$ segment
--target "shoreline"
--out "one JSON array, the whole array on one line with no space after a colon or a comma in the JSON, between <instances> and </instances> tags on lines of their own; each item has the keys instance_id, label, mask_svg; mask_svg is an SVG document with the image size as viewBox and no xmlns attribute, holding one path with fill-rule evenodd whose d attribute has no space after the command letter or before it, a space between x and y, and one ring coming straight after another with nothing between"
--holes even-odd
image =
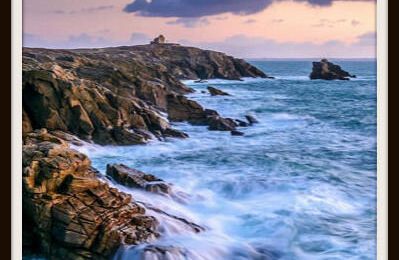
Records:
<instances>
[{"instance_id":1,"label":"shoreline","mask_svg":"<svg viewBox=\"0 0 399 260\"><path fill-rule=\"evenodd\" d=\"M100 258L111 256L122 244L139 244L160 236L156 228L158 220L146 217L144 209L133 201L131 196L123 193L100 181L105 176L99 176L87 156L70 149L67 143L78 144L80 139L87 140L98 144L123 145L145 144L153 138L161 140L166 137L188 138L186 134L171 127L167 120L163 119L162 113L166 113L171 121L182 121L200 125L208 125L209 130L226 131L235 131L237 124L233 119L221 117L216 111L207 109L182 95L193 91L171 76L179 72L174 71L179 68L172 64L167 65L174 72L164 73L158 69L154 69L157 65L129 72L136 61L154 63L154 58L159 59L161 63L169 62L166 55L158 56L157 51L166 51L173 55L185 49L196 55L204 55L209 63L214 59L225 62L225 73L219 65L217 72L210 67L206 79L226 73L225 78L233 79L248 75L266 76L254 67L242 60L238 60L220 53L205 51L189 47L155 44L157 45L126 47L135 48L136 52L115 48L109 48L98 53L96 50L78 50L74 53L68 50L24 49L23 101L23 139L24 181L23 186L24 214L24 252L29 248L53 260L61 255L76 259ZM153 208L159 216L171 218L190 226L196 224ZM168 248L149 248L153 255L163 255L171 250L176 254L181 254L178 249ZM184 72L193 77L202 64L196 63ZM116 67L111 68L102 61L112 56L104 56L103 51L110 51L113 55L110 61ZM144 53L153 52L154 57L147 61L141 54L143 47ZM167 184L154 183L153 190L166 189ZM126 55L131 56L132 61L125 64ZM129 176L134 179L137 173L133 171ZM152 77L153 73L157 74L154 79L142 79ZM195 232L201 232L201 228L194 228ZM42 242L31 244L34 240ZM197 78L204 77L198 74ZM150 183L143 186L147 188ZM134 84L133 88L128 85Z\"/></svg>"}]
</instances>

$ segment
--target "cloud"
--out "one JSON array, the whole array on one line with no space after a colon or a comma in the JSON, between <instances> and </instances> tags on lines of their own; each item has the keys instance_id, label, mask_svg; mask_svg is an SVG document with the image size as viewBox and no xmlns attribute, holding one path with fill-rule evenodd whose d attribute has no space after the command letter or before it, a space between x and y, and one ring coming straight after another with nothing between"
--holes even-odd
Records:
<instances>
[{"instance_id":1,"label":"cloud","mask_svg":"<svg viewBox=\"0 0 399 260\"><path fill-rule=\"evenodd\" d=\"M334 58L360 58L375 57L375 33L370 32L359 36L356 42L349 44L339 41L330 41L319 44L308 42L278 42L271 39L260 37L250 37L243 35L237 35L229 37L222 41L216 42L202 42L198 43L185 40L180 41L181 44L195 46L202 48L224 52L230 55L243 58L317 58L321 57Z\"/></svg>"},{"instance_id":2,"label":"cloud","mask_svg":"<svg viewBox=\"0 0 399 260\"><path fill-rule=\"evenodd\" d=\"M64 49L87 48L97 48L115 46L140 45L149 43L153 37L151 37L143 33L132 33L129 39L125 40L112 40L111 38L94 35L92 35L85 33L74 35L70 35L67 39L61 40L49 40L45 38L38 35L27 33L23 33L23 47L36 47L45 48Z\"/></svg>"},{"instance_id":3,"label":"cloud","mask_svg":"<svg viewBox=\"0 0 399 260\"><path fill-rule=\"evenodd\" d=\"M280 23L284 22L284 19L272 19L272 23Z\"/></svg>"},{"instance_id":4,"label":"cloud","mask_svg":"<svg viewBox=\"0 0 399 260\"><path fill-rule=\"evenodd\" d=\"M274 2L283 1L281 0L216 0L200 0L202 1L194 0L134 0L133 2L125 6L124 11L130 13L135 13L141 16L162 17L199 17L215 15L223 13L231 13L241 15L247 15L257 13L267 8ZM315 6L330 6L335 1L363 1L371 2L376 0L295 0L293 1L306 3Z\"/></svg>"},{"instance_id":5,"label":"cloud","mask_svg":"<svg viewBox=\"0 0 399 260\"><path fill-rule=\"evenodd\" d=\"M335 20L325 19L321 19L320 18L319 23L311 25L313 26L311 27L326 27L331 28L335 26L337 24L347 23L347 19L339 19Z\"/></svg>"},{"instance_id":6,"label":"cloud","mask_svg":"<svg viewBox=\"0 0 399 260\"><path fill-rule=\"evenodd\" d=\"M83 8L79 10L72 10L68 11L64 10L57 10L53 11L53 13L58 14L68 14L73 15L71 14L92 13L96 13L102 11L114 9L114 6L112 5L104 5L100 6L87 8Z\"/></svg>"},{"instance_id":7,"label":"cloud","mask_svg":"<svg viewBox=\"0 0 399 260\"><path fill-rule=\"evenodd\" d=\"M244 23L249 24L251 24L257 22L257 20L255 19L248 19L244 21Z\"/></svg>"},{"instance_id":8,"label":"cloud","mask_svg":"<svg viewBox=\"0 0 399 260\"><path fill-rule=\"evenodd\" d=\"M143 33L132 33L128 44L126 45L140 45L149 43L152 39L151 37Z\"/></svg>"},{"instance_id":9,"label":"cloud","mask_svg":"<svg viewBox=\"0 0 399 260\"><path fill-rule=\"evenodd\" d=\"M220 51L237 57L246 58L318 58L322 57L331 58L360 58L375 57L376 32L368 32L358 36L356 42L349 44L339 41L330 41L319 44L308 42L278 42L271 39L260 37L251 37L239 34L227 38L221 41L213 42L197 42L181 39L178 43L188 46L193 46L205 49ZM23 36L23 46L28 47L59 48L71 49L74 48L96 48L114 46L139 45L148 43L156 36L150 36L143 33L132 33L130 38L126 40L118 41L98 36L86 34L72 35L66 39L61 41L51 41L34 34L25 33Z\"/></svg>"},{"instance_id":10,"label":"cloud","mask_svg":"<svg viewBox=\"0 0 399 260\"><path fill-rule=\"evenodd\" d=\"M362 34L358 36L358 40L357 43L358 45L367 46L375 46L376 44L376 40L377 36L376 32L369 32Z\"/></svg>"},{"instance_id":11,"label":"cloud","mask_svg":"<svg viewBox=\"0 0 399 260\"><path fill-rule=\"evenodd\" d=\"M215 20L225 20L229 18L226 16L217 16L212 18Z\"/></svg>"},{"instance_id":12,"label":"cloud","mask_svg":"<svg viewBox=\"0 0 399 260\"><path fill-rule=\"evenodd\" d=\"M175 20L166 22L166 24L173 25L183 25L184 27L191 28L203 26L211 24L207 18L199 18L195 17L191 18L192 17L186 18L188 17L182 17L184 18L179 18Z\"/></svg>"}]
</instances>

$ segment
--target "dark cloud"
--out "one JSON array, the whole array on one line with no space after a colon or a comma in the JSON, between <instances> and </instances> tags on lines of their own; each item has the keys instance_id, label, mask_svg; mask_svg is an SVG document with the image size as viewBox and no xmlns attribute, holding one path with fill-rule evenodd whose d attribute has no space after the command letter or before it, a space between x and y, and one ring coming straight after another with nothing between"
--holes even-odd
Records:
<instances>
[{"instance_id":1,"label":"dark cloud","mask_svg":"<svg viewBox=\"0 0 399 260\"><path fill-rule=\"evenodd\" d=\"M230 12L230 13L246 15L256 13L264 9L271 4L273 0L217 0L204 0L200 1L196 0L154 0L150 1L144 0L136 0L132 3L127 5L124 10L127 12L134 12L140 15L145 16L170 17L199 17L213 15Z\"/></svg>"},{"instance_id":2,"label":"dark cloud","mask_svg":"<svg viewBox=\"0 0 399 260\"><path fill-rule=\"evenodd\" d=\"M247 15L259 12L265 9L274 2L285 0L200 0L134 0L133 2L125 6L124 11L130 13L136 13L142 16L163 17L200 17L220 14L223 13L230 13L242 15ZM376 1L374 0L293 0L297 2L304 2L314 6L330 6L335 1Z\"/></svg>"},{"instance_id":3,"label":"dark cloud","mask_svg":"<svg viewBox=\"0 0 399 260\"><path fill-rule=\"evenodd\" d=\"M210 24L209 20L205 18L189 17L182 17L184 18L179 18L173 21L166 22L168 23L166 24L173 25L183 25L184 27L191 28L198 27Z\"/></svg>"}]
</instances>

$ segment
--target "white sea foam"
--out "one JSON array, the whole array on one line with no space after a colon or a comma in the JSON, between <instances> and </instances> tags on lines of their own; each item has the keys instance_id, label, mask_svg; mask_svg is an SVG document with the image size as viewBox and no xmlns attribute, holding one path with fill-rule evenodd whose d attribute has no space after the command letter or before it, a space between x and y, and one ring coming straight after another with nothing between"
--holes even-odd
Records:
<instances>
[{"instance_id":1,"label":"white sea foam","mask_svg":"<svg viewBox=\"0 0 399 260\"><path fill-rule=\"evenodd\" d=\"M195 82L198 80L182 80L182 83L186 85L192 86L199 85L205 85L216 84L221 85L240 84L245 84L252 83L263 82L273 80L268 78L263 78L257 77L259 78L245 77L244 77L240 79L242 80L236 80L216 79L208 79L203 81L205 82Z\"/></svg>"},{"instance_id":2,"label":"white sea foam","mask_svg":"<svg viewBox=\"0 0 399 260\"><path fill-rule=\"evenodd\" d=\"M231 97L212 97L208 94L196 93L191 96L206 107L215 109L223 115L243 119L246 114L253 114L261 123L239 129L246 134L242 137L231 136L228 132L208 131L206 126L193 126L186 123L174 123L175 127L188 133L191 137L187 139L169 139L165 142L154 141L146 145L117 147L88 144L75 148L89 155L95 167L104 172L106 163L121 163L155 175L174 185L173 189L190 195L181 201L170 197L157 195L116 185L122 191L132 194L133 198L145 205L153 205L171 214L185 218L206 228L204 232L194 233L184 224L147 208L147 213L156 216L160 221L160 231L164 235L152 244L162 246L173 246L183 248L187 254L185 258L170 255L170 259L199 259L203 260L226 259L279 259L283 260L306 259L373 259L375 255L375 123L374 99L375 81L360 76L350 81L312 81L312 88L302 88L297 80L305 81L305 77L278 77L274 80L268 79L257 79L241 81L211 80L205 83L184 82L200 90L209 84L216 84L231 93ZM144 248L138 247L121 248L116 259L137 259ZM358 79L363 80L360 91L355 85ZM320 87L328 85L328 91Z\"/></svg>"}]
</instances>

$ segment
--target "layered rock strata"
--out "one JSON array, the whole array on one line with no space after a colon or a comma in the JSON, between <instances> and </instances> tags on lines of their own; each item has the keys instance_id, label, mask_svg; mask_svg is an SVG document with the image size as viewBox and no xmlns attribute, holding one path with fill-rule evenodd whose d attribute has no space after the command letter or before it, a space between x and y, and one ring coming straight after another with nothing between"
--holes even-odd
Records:
<instances>
[{"instance_id":1,"label":"layered rock strata","mask_svg":"<svg viewBox=\"0 0 399 260\"><path fill-rule=\"evenodd\" d=\"M147 45L118 47L99 49L56 50L23 48L23 130L25 134L35 129L46 128L52 130L59 130L73 134L85 140L89 140L100 144L112 144L125 145L145 143L152 138L179 137L183 138L188 136L172 128L164 113L176 110L184 110L188 108L184 102L174 102L175 99L185 99L182 95L192 92L191 88L186 87L180 80L184 79L211 78L238 79L242 77L267 77L262 71L242 60L233 58L222 53L172 44L151 44ZM196 121L196 117L202 117L201 122L206 123L204 111L201 115L195 114L200 110L209 112L194 101L189 101L192 110L189 110L191 121ZM173 121L176 117L169 114L169 119Z\"/></svg>"},{"instance_id":2,"label":"layered rock strata","mask_svg":"<svg viewBox=\"0 0 399 260\"><path fill-rule=\"evenodd\" d=\"M52 259L109 259L122 244L139 244L150 241L159 236L156 230L157 222L155 218L145 215L145 209L134 201L131 196L111 187L97 177L97 172L91 166L90 160L85 155L71 149L65 141L43 129L38 131L27 134L24 140L23 151L23 223L24 251L39 252Z\"/></svg>"}]
</instances>

